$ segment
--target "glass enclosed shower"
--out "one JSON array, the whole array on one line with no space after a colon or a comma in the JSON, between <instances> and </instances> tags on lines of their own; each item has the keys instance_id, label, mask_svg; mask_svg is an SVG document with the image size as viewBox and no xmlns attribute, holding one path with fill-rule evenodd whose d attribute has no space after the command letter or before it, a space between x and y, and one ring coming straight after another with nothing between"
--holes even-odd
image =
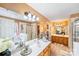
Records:
<instances>
[{"instance_id":1,"label":"glass enclosed shower","mask_svg":"<svg viewBox=\"0 0 79 59\"><path fill-rule=\"evenodd\" d=\"M77 18L72 24L72 30L73 30L72 34L73 46L73 55L75 56L79 56L79 18Z\"/></svg>"}]
</instances>

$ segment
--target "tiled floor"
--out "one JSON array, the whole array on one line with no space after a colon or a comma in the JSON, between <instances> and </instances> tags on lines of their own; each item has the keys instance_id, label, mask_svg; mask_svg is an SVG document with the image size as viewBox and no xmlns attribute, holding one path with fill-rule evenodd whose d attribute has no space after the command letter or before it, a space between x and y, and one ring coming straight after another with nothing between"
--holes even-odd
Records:
<instances>
[{"instance_id":1,"label":"tiled floor","mask_svg":"<svg viewBox=\"0 0 79 59\"><path fill-rule=\"evenodd\" d=\"M63 45L55 43L57 44L54 43L54 45L52 42L51 47L51 55L54 56L67 56L71 55L68 47L67 47Z\"/></svg>"}]
</instances>

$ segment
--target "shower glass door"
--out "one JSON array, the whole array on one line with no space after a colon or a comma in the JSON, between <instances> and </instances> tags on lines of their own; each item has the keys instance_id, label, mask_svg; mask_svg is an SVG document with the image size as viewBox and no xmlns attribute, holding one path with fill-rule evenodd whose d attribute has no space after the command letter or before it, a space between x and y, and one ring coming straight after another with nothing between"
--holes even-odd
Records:
<instances>
[{"instance_id":1,"label":"shower glass door","mask_svg":"<svg viewBox=\"0 0 79 59\"><path fill-rule=\"evenodd\" d=\"M73 28L72 26L73 30L73 36L72 34L73 42L73 55L78 56L79 56L79 19L77 19L77 20L73 22Z\"/></svg>"},{"instance_id":2,"label":"shower glass door","mask_svg":"<svg viewBox=\"0 0 79 59\"><path fill-rule=\"evenodd\" d=\"M73 41L78 42L79 42L79 20L78 20L74 22L73 25Z\"/></svg>"}]
</instances>

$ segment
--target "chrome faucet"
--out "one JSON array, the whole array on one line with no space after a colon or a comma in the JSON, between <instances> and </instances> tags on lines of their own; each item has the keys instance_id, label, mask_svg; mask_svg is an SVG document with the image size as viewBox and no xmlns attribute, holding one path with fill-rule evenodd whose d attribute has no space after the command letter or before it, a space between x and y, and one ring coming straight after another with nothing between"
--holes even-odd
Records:
<instances>
[{"instance_id":1,"label":"chrome faucet","mask_svg":"<svg viewBox=\"0 0 79 59\"><path fill-rule=\"evenodd\" d=\"M20 37L18 37L19 40L18 45L19 43L19 47L23 47L24 45L24 43Z\"/></svg>"}]
</instances>

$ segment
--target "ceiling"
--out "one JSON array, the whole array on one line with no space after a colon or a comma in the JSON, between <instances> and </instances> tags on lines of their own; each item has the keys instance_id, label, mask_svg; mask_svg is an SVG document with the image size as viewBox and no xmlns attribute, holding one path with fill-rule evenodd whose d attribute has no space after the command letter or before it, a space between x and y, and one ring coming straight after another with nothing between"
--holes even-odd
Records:
<instances>
[{"instance_id":1,"label":"ceiling","mask_svg":"<svg viewBox=\"0 0 79 59\"><path fill-rule=\"evenodd\" d=\"M68 18L71 14L75 13L79 13L79 3L28 3L28 5L29 5L37 11L49 19L49 20L62 19Z\"/></svg>"}]
</instances>

